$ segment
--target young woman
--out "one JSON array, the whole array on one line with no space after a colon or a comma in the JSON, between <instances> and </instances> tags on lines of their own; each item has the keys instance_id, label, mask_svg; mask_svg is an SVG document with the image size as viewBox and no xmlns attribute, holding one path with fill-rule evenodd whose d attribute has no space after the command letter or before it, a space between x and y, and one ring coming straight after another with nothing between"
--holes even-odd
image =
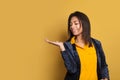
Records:
<instances>
[{"instance_id":1,"label":"young woman","mask_svg":"<svg viewBox=\"0 0 120 80\"><path fill-rule=\"evenodd\" d=\"M62 42L46 40L49 43L57 46L60 47L62 58L63 56L64 63L67 70L66 77L65 75L65 80L110 80L109 77L108 66L107 66L105 57L104 52L101 45L101 42L91 37L91 35L90 22L88 18L84 13L77 11L75 12L70 14L69 18L68 19L68 28L69 38L66 42Z\"/></svg>"}]
</instances>

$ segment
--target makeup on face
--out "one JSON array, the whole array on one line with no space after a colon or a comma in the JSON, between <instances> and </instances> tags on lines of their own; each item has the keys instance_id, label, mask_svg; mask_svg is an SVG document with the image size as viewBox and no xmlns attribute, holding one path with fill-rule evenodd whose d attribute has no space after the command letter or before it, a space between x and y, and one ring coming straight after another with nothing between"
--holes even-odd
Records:
<instances>
[{"instance_id":1,"label":"makeup on face","mask_svg":"<svg viewBox=\"0 0 120 80\"><path fill-rule=\"evenodd\" d=\"M81 31L81 27L80 22L78 18L74 16L74 17L71 18L70 27L70 29L73 34L73 35L77 35L81 33L82 29Z\"/></svg>"}]
</instances>

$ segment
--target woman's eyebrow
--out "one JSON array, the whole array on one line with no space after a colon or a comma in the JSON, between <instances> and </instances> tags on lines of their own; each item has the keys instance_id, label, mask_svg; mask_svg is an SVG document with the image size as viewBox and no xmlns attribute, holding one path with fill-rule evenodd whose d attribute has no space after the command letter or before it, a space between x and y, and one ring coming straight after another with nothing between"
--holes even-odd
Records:
<instances>
[{"instance_id":1,"label":"woman's eyebrow","mask_svg":"<svg viewBox=\"0 0 120 80\"><path fill-rule=\"evenodd\" d=\"M72 22L80 22L76 20L74 21ZM72 23L71 21L70 23Z\"/></svg>"}]
</instances>

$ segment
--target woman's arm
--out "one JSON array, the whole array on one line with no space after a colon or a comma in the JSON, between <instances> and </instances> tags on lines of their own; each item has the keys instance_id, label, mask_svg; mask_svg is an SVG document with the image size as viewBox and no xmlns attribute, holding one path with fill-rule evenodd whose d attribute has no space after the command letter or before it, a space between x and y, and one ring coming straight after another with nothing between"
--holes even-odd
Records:
<instances>
[{"instance_id":1,"label":"woman's arm","mask_svg":"<svg viewBox=\"0 0 120 80\"><path fill-rule=\"evenodd\" d=\"M73 57L70 50L66 47L65 48L65 44L62 43L64 42L53 41L49 41L51 40L46 39L46 43L47 42L53 45L60 47L61 53L63 54L61 54L64 61L64 63L68 72L72 74L76 73L77 69L77 65L74 59L73 58Z\"/></svg>"},{"instance_id":2,"label":"woman's arm","mask_svg":"<svg viewBox=\"0 0 120 80\"><path fill-rule=\"evenodd\" d=\"M102 44L100 42L100 48L99 46L101 58L101 74L103 78L103 79L100 80L110 80L109 75L108 66L106 62L106 59L104 51L102 47Z\"/></svg>"}]
</instances>

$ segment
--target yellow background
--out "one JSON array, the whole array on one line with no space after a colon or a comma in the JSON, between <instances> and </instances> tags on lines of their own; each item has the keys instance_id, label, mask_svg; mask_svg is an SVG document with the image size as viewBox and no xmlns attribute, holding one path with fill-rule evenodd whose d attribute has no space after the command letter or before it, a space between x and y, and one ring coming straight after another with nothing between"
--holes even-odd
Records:
<instances>
[{"instance_id":1,"label":"yellow background","mask_svg":"<svg viewBox=\"0 0 120 80\"><path fill-rule=\"evenodd\" d=\"M70 13L76 11L76 10L81 11L87 14L91 22L92 34L92 36L98 39L102 42L106 57L107 62L109 66L111 80L120 80L120 75L119 77L120 72L119 67L120 69L120 62L119 64L120 58L120 31L119 33L120 27L120 1L118 0L1 0L0 3L0 80L63 80L65 75L66 70L64 66L63 61L58 48L55 46L48 44L43 39L47 38L54 41L58 40L59 41L65 41L67 38L67 20Z\"/></svg>"}]
</instances>

